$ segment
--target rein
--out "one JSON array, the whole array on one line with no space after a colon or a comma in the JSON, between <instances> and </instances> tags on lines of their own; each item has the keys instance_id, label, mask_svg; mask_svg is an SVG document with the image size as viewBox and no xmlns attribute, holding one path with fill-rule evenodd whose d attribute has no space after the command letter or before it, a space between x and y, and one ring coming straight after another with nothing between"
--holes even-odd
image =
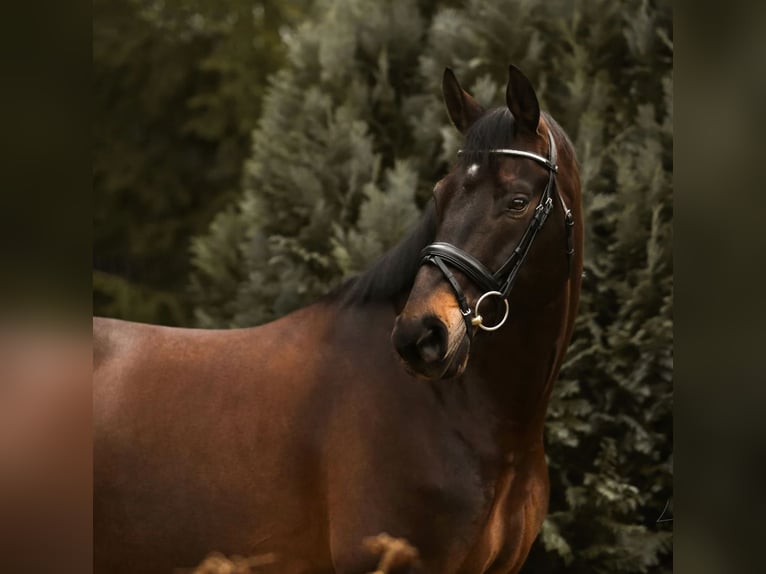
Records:
<instances>
[{"instance_id":1,"label":"rein","mask_svg":"<svg viewBox=\"0 0 766 574\"><path fill-rule=\"evenodd\" d=\"M498 330L507 320L509 313L509 305L508 298L524 262L539 231L547 219L552 209L555 183L555 176L558 171L556 148L549 130L549 158L530 152L512 149L491 149L487 152L492 154L521 157L533 160L545 167L549 173L548 181L530 222L518 244L511 255L497 271L493 273L472 255L453 245L445 242L434 242L424 248L421 253L421 264L428 263L436 265L448 281L455 293L469 336L474 326L486 331ZM485 325L479 310L484 300L491 297L501 298L505 306L504 316L496 325ZM485 292L477 300L474 311L470 308L464 293L448 265L458 269ZM569 261L574 252L572 236L574 221L571 210L567 207L559 191L557 195L564 211L567 241L567 254Z\"/></svg>"}]
</instances>

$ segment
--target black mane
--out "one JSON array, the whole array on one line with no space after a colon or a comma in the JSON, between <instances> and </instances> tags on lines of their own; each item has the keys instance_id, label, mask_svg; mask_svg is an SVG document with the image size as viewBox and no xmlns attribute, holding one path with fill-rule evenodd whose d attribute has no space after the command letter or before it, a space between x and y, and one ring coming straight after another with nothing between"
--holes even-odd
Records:
<instances>
[{"instance_id":1,"label":"black mane","mask_svg":"<svg viewBox=\"0 0 766 574\"><path fill-rule=\"evenodd\" d=\"M436 215L433 202L430 202L416 226L395 246L376 260L365 272L346 281L330 294L331 298L345 305L359 304L368 302L393 300L397 296L410 290L421 261L420 256L422 249L434 240L436 228Z\"/></svg>"},{"instance_id":2,"label":"black mane","mask_svg":"<svg viewBox=\"0 0 766 574\"><path fill-rule=\"evenodd\" d=\"M421 261L420 252L434 240L436 229L436 216L434 204L430 202L418 223L398 244L379 258L369 269L357 276L347 280L329 294L330 299L345 305L351 305L377 301L390 301L410 290ZM467 130L462 154L458 156L456 166L465 166L473 164L487 165L496 157L486 152L491 148L514 148L514 119L509 109L504 106L489 110ZM559 163L574 165L574 152L572 144L563 130L548 114L543 112L542 116L549 127L556 142L559 153Z\"/></svg>"}]
</instances>

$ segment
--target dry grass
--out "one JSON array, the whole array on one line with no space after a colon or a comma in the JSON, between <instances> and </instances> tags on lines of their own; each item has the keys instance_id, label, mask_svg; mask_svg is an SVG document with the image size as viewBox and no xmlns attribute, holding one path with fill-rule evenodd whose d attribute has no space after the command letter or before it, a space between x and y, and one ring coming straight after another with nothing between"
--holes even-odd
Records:
<instances>
[{"instance_id":1,"label":"dry grass","mask_svg":"<svg viewBox=\"0 0 766 574\"><path fill-rule=\"evenodd\" d=\"M371 553L380 557L376 570L369 574L393 574L400 569L405 567L419 564L419 555L417 550L404 539L393 537L384 532L372 537L368 537L363 540L363 546ZM264 567L273 565L279 561L276 554L270 553L248 557L233 556L229 557L214 552L208 555L202 563L189 572L193 574L258 574L262 572Z\"/></svg>"},{"instance_id":2,"label":"dry grass","mask_svg":"<svg viewBox=\"0 0 766 574\"><path fill-rule=\"evenodd\" d=\"M220 553L211 553L192 572L192 574L257 574L262 567L274 564L277 560L276 554L270 553L248 557L233 556L228 558Z\"/></svg>"},{"instance_id":3,"label":"dry grass","mask_svg":"<svg viewBox=\"0 0 766 574\"><path fill-rule=\"evenodd\" d=\"M372 553L380 556L378 567L372 574L388 574L406 566L411 566L419 563L419 552L403 538L394 538L386 533L381 533L376 536L365 538L363 542L364 547Z\"/></svg>"}]
</instances>

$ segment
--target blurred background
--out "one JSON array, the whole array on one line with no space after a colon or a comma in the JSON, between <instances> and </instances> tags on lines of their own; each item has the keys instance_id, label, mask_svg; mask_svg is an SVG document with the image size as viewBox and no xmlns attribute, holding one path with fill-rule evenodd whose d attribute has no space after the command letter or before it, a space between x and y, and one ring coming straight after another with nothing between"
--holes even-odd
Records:
<instances>
[{"instance_id":1,"label":"blurred background","mask_svg":"<svg viewBox=\"0 0 766 574\"><path fill-rule=\"evenodd\" d=\"M673 34L670 1L629 0L529 1L300 0L295 2L242 0L95 0L93 4L93 313L153 323L211 328L249 326L269 321L317 298L344 278L359 271L399 239L429 200L433 184L446 172L460 142L441 101L440 82L445 65L453 68L464 87L486 106L503 104L509 62L520 67L535 85L542 106L558 120L574 142L580 164L586 224L586 277L576 333L551 401L546 437L551 477L550 513L523 572L670 572L672 563L672 458L673 288L672 227L673 112Z\"/></svg>"}]
</instances>

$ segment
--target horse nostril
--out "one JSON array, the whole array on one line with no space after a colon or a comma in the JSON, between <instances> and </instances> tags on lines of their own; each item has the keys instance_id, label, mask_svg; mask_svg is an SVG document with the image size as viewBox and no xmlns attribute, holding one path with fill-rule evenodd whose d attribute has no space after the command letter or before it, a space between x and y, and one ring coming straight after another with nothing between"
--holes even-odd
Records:
<instances>
[{"instance_id":1,"label":"horse nostril","mask_svg":"<svg viewBox=\"0 0 766 574\"><path fill-rule=\"evenodd\" d=\"M435 363L442 360L446 353L447 334L445 326L439 321L431 321L425 320L424 331L418 339L416 343L416 347L421 358L426 363Z\"/></svg>"},{"instance_id":2,"label":"horse nostril","mask_svg":"<svg viewBox=\"0 0 766 574\"><path fill-rule=\"evenodd\" d=\"M437 369L445 358L447 352L448 330L442 321L435 316L429 315L425 317L397 318L396 324L392 333L392 341L397 352L409 367L424 374L425 369Z\"/></svg>"}]
</instances>

